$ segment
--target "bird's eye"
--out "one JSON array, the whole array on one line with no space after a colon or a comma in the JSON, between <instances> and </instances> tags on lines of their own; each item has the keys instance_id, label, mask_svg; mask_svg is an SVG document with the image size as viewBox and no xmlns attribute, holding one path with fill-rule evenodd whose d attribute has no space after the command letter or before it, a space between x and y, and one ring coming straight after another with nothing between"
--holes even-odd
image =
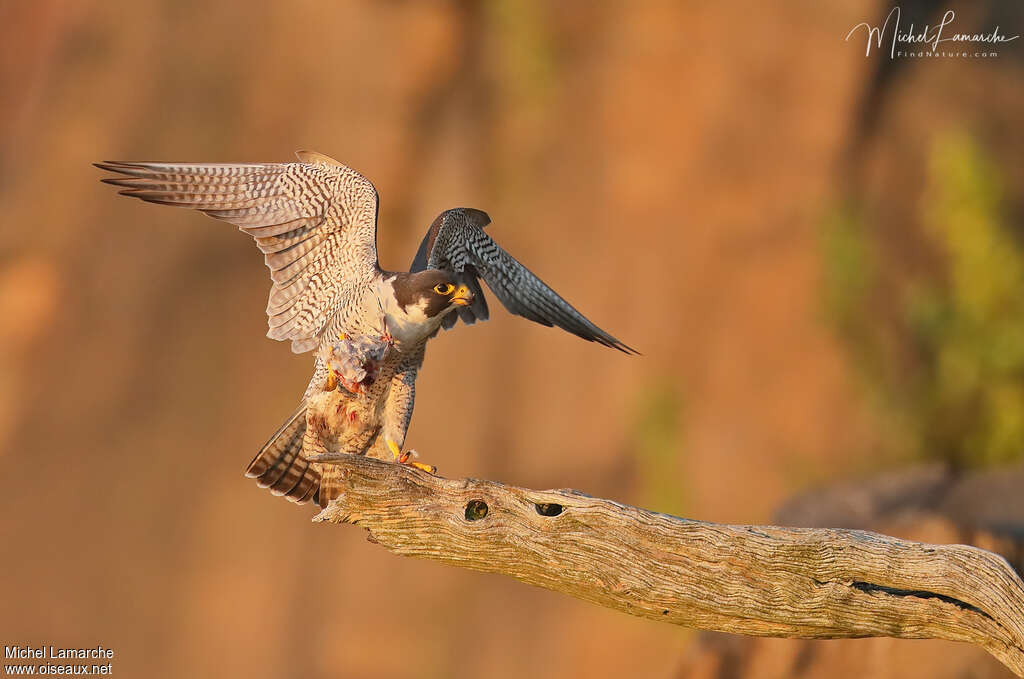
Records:
<instances>
[{"instance_id":1,"label":"bird's eye","mask_svg":"<svg viewBox=\"0 0 1024 679\"><path fill-rule=\"evenodd\" d=\"M440 295L447 295L451 294L454 289L453 285L449 283L442 283L435 286L434 289L435 292Z\"/></svg>"}]
</instances>

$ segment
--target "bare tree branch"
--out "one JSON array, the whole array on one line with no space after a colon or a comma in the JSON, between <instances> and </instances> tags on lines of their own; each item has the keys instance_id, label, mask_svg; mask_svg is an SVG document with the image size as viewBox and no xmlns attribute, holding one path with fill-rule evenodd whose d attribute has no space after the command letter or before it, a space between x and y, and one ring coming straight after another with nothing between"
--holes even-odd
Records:
<instances>
[{"instance_id":1,"label":"bare tree branch","mask_svg":"<svg viewBox=\"0 0 1024 679\"><path fill-rule=\"evenodd\" d=\"M431 475L409 467L356 456L333 454L317 459L337 463L344 468L344 492L313 520L355 524L369 530L370 539L397 554L425 558L479 571L494 572L631 614L689 627L750 635L807 638L897 637L950 639L981 645L1019 676L1024 676L1024 584L1001 556L964 545L927 545L864 531L721 525L672 517L567 490L538 491L471 479L453 480Z\"/></svg>"}]
</instances>

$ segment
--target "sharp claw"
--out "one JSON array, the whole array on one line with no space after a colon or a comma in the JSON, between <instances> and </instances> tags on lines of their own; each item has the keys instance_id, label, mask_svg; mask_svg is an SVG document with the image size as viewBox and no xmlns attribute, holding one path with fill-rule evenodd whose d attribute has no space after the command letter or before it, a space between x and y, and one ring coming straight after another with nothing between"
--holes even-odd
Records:
<instances>
[{"instance_id":1,"label":"sharp claw","mask_svg":"<svg viewBox=\"0 0 1024 679\"><path fill-rule=\"evenodd\" d=\"M414 461L411 459L418 455L416 451L412 449L402 452L397 445L397 444L389 439L386 439L387 446L394 456L394 461L400 464L408 465L427 472L431 474L435 474L437 469L436 466Z\"/></svg>"}]
</instances>

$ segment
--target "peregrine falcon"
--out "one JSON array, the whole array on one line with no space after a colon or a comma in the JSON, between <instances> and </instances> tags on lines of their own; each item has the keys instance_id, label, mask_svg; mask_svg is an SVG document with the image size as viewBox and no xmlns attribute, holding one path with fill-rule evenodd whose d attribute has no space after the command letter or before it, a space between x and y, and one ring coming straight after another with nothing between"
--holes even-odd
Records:
<instances>
[{"instance_id":1,"label":"peregrine falcon","mask_svg":"<svg viewBox=\"0 0 1024 679\"><path fill-rule=\"evenodd\" d=\"M376 246L378 195L373 185L357 172L323 154L299 150L297 163L214 164L106 161L95 166L120 175L102 180L121 188L120 193L154 203L192 208L233 224L254 238L271 273L272 285L267 308L270 339L289 340L295 354L316 349L313 375L299 406L250 463L246 474L274 493L302 504L311 500L324 507L339 492L335 467L310 461L311 456L328 451L370 455L434 471L432 466L413 461L411 451L403 451L414 402L415 381L428 340L460 319L467 324L488 319L489 312L480 282L481 278L510 312L546 326L557 326L580 337L628 353L637 352L596 326L498 245L483 230L490 220L483 211L460 207L443 212L430 227L408 272L386 272L379 267Z\"/></svg>"}]
</instances>

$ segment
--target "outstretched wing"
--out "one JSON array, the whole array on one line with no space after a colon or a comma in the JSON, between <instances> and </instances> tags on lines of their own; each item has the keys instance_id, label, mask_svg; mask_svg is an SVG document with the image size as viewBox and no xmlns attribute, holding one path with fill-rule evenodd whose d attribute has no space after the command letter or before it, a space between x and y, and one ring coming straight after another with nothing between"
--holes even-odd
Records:
<instances>
[{"instance_id":1,"label":"outstretched wing","mask_svg":"<svg viewBox=\"0 0 1024 679\"><path fill-rule=\"evenodd\" d=\"M433 223L423 240L412 265L412 272L433 268L456 272L477 296L472 306L459 309L462 319L469 323L487 318L487 308L477 279L481 277L510 312L546 326L557 326L579 337L628 353L637 352L594 324L490 238L483 229L491 220L483 211L467 208L456 208L444 212ZM444 320L446 329L454 324L456 317L453 313ZM477 300L482 304L482 315L477 306Z\"/></svg>"},{"instance_id":2,"label":"outstretched wing","mask_svg":"<svg viewBox=\"0 0 1024 679\"><path fill-rule=\"evenodd\" d=\"M254 238L271 272L272 286L267 307L270 338L290 341L295 354L315 348L319 336L348 291L369 284L378 269L376 242L377 194L372 184L357 172L321 154L299 150L297 163L205 164L107 161L95 166L123 176L102 180L124 189L119 193L154 203L191 208L232 223Z\"/></svg>"}]
</instances>

